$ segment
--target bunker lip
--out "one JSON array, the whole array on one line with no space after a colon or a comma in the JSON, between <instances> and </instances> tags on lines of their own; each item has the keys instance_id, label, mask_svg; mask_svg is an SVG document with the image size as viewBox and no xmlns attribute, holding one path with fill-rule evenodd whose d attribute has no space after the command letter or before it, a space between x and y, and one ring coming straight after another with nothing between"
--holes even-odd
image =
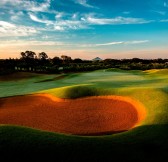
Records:
<instances>
[{"instance_id":1,"label":"bunker lip","mask_svg":"<svg viewBox=\"0 0 168 162\"><path fill-rule=\"evenodd\" d=\"M20 96L5 98L0 98L0 124L7 124L31 127L32 128L59 133L79 135L85 136L106 135L117 133L129 130L137 126L144 119L146 114L145 109L142 104L128 97L116 96L97 96L87 97L75 99L61 99L48 94L36 94L34 95L30 95Z\"/></svg>"}]
</instances>

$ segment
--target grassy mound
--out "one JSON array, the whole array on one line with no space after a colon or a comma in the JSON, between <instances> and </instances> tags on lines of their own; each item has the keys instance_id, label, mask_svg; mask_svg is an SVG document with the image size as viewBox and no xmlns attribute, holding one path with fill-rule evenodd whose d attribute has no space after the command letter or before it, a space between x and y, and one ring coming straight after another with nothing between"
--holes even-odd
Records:
<instances>
[{"instance_id":1,"label":"grassy mound","mask_svg":"<svg viewBox=\"0 0 168 162\"><path fill-rule=\"evenodd\" d=\"M146 70L145 72L149 74L154 74L167 75L168 73L168 69L154 69L150 70Z\"/></svg>"},{"instance_id":2,"label":"grassy mound","mask_svg":"<svg viewBox=\"0 0 168 162\"><path fill-rule=\"evenodd\" d=\"M71 86L60 88L52 89L44 91L39 92L42 93L48 93L61 98L66 98L73 99L82 97L91 96L95 96L99 95L99 90L95 88L87 86L88 85L83 85L85 86Z\"/></svg>"}]
</instances>

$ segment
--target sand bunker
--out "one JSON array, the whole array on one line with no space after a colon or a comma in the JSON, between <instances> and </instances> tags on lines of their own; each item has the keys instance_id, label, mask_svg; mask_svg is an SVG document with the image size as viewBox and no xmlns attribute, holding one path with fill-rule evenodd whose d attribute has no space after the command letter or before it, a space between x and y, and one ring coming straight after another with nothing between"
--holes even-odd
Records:
<instances>
[{"instance_id":1,"label":"sand bunker","mask_svg":"<svg viewBox=\"0 0 168 162\"><path fill-rule=\"evenodd\" d=\"M145 110L142 105L138 102L126 97L114 96L89 97L85 98L75 99L60 99L50 95L44 94L40 94L38 95L33 95L21 96L5 98L0 98L0 124L9 124L22 126L26 126L38 129L55 132L68 134L83 135L100 135L111 134L128 130L136 126L139 122L143 120L145 116Z\"/></svg>"}]
</instances>

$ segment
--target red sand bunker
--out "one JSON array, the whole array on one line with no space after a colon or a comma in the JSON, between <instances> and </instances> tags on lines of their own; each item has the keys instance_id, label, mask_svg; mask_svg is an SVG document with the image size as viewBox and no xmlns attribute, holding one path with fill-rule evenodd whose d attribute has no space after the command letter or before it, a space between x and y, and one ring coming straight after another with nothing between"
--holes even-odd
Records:
<instances>
[{"instance_id":1,"label":"red sand bunker","mask_svg":"<svg viewBox=\"0 0 168 162\"><path fill-rule=\"evenodd\" d=\"M22 126L26 126L38 129L55 132L68 134L83 135L100 135L111 134L128 130L136 126L145 116L145 110L142 105L138 102L126 97L114 96L109 96L91 97L76 99L60 99L50 95L44 94L40 94L38 95L34 95L20 96L5 98L0 98L0 124L9 124Z\"/></svg>"}]
</instances>

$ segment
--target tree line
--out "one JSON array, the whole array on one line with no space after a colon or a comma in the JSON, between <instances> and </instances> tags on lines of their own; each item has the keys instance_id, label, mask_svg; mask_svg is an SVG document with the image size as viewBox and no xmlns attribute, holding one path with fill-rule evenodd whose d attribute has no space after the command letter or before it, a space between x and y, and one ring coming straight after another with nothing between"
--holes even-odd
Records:
<instances>
[{"instance_id":1,"label":"tree line","mask_svg":"<svg viewBox=\"0 0 168 162\"><path fill-rule=\"evenodd\" d=\"M154 59L142 59L138 58L126 59L107 59L98 61L88 60L83 60L79 58L72 59L70 56L63 55L60 57L55 56L54 58L49 58L47 54L44 52L37 54L35 52L31 51L20 52L20 58L18 59L0 59L0 73L1 75L11 73L17 71L25 71L43 73L61 73L72 72L91 71L100 69L117 68L125 70L140 70L159 69L168 68L168 59L160 59L162 58Z\"/></svg>"}]
</instances>

